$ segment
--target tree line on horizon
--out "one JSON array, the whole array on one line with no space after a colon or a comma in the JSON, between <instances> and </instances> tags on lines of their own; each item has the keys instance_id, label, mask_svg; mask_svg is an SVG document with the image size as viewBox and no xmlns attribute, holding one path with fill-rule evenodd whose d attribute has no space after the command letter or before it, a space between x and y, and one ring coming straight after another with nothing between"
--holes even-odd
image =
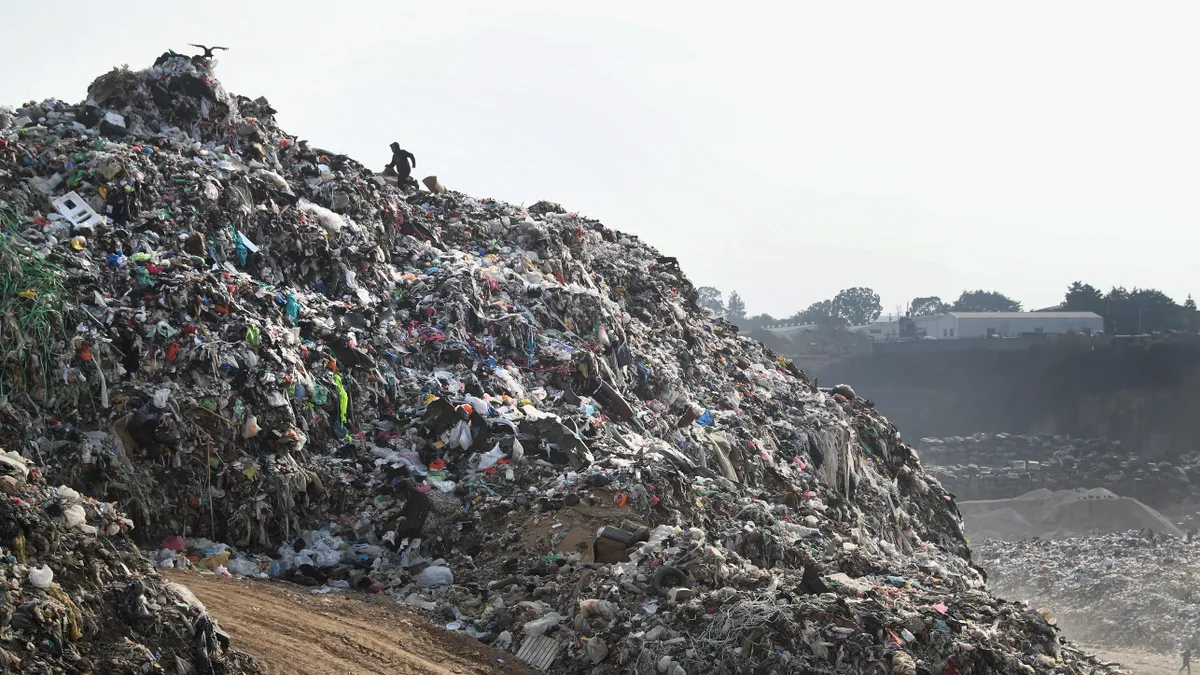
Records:
<instances>
[{"instance_id":1,"label":"tree line on horizon","mask_svg":"<svg viewBox=\"0 0 1200 675\"><path fill-rule=\"evenodd\" d=\"M1062 304L1051 311L1093 312L1104 318L1106 334L1149 332L1195 327L1197 306L1190 293L1184 303L1178 303L1165 293L1156 289L1113 287L1107 294L1086 283L1077 280L1068 287ZM878 319L883 310L878 293L868 287L854 287L842 290L831 299L816 302L788 317L777 318L765 313L749 316L744 300L738 292L732 291L726 300L723 292L712 286L697 287L699 305L745 330L754 330L782 324L815 325L824 328L844 328L872 323ZM1022 303L1000 292L980 290L962 292L955 302L945 302L938 296L915 297L908 305L906 314L912 317L929 316L953 312L1023 312Z\"/></svg>"}]
</instances>

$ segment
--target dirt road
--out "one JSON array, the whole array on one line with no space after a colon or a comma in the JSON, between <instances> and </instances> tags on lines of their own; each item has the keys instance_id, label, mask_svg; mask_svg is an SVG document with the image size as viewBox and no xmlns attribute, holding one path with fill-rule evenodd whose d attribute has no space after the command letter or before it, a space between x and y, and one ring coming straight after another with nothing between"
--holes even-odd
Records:
<instances>
[{"instance_id":1,"label":"dirt road","mask_svg":"<svg viewBox=\"0 0 1200 675\"><path fill-rule=\"evenodd\" d=\"M511 655L496 651L463 634L450 632L383 598L362 596L312 595L307 589L281 584L220 578L192 573L172 573L170 578L189 587L233 638L235 647L250 654L272 675L448 675L539 675ZM1090 646L1086 650L1120 663L1135 675L1178 675L1179 658L1135 650Z\"/></svg>"},{"instance_id":2,"label":"dirt road","mask_svg":"<svg viewBox=\"0 0 1200 675\"><path fill-rule=\"evenodd\" d=\"M235 647L250 654L272 675L428 675L535 675L512 655L495 651L464 634L455 633L433 625L393 603L377 598L366 599L336 595L313 595L303 588L271 583L219 578L191 573L173 573L170 578L189 587L232 638Z\"/></svg>"}]
</instances>

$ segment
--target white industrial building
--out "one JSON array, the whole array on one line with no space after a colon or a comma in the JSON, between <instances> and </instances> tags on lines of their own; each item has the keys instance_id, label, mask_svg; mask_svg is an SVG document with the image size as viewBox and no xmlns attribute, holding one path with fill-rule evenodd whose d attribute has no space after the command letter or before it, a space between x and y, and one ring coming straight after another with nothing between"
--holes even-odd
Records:
<instances>
[{"instance_id":1,"label":"white industrial building","mask_svg":"<svg viewBox=\"0 0 1200 675\"><path fill-rule=\"evenodd\" d=\"M899 322L890 318L876 321L870 324L850 327L848 332L866 334L871 340L895 340L900 337L899 330Z\"/></svg>"},{"instance_id":2,"label":"white industrial building","mask_svg":"<svg viewBox=\"0 0 1200 675\"><path fill-rule=\"evenodd\" d=\"M1030 334L1061 334L1074 333L1085 334L1102 333L1104 328L1103 318L1093 312L952 312L942 315L914 317L913 320L917 335L939 339L966 339L995 337L1010 338Z\"/></svg>"},{"instance_id":3,"label":"white industrial building","mask_svg":"<svg viewBox=\"0 0 1200 675\"><path fill-rule=\"evenodd\" d=\"M765 332L773 333L781 337L792 339L796 338L804 333L816 332L819 328L816 324L807 324L793 323L785 324L781 323L774 326L764 327Z\"/></svg>"}]
</instances>

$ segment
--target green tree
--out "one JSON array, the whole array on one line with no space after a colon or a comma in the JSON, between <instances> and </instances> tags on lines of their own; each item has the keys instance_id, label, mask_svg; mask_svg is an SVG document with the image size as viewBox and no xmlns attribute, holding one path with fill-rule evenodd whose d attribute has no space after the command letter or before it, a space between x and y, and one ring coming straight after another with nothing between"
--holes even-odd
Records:
<instances>
[{"instance_id":1,"label":"green tree","mask_svg":"<svg viewBox=\"0 0 1200 675\"><path fill-rule=\"evenodd\" d=\"M1070 286L1065 294L1063 307L1065 311L1088 311L1103 315L1105 310L1105 298L1103 293L1092 285L1083 283L1075 280Z\"/></svg>"},{"instance_id":2,"label":"green tree","mask_svg":"<svg viewBox=\"0 0 1200 675\"><path fill-rule=\"evenodd\" d=\"M931 316L947 313L950 309L950 305L942 301L940 297L936 296L914 298L911 302L909 312L912 317L925 316Z\"/></svg>"},{"instance_id":3,"label":"green tree","mask_svg":"<svg viewBox=\"0 0 1200 675\"><path fill-rule=\"evenodd\" d=\"M965 312L1018 312L1022 311L1021 303L1010 298L1001 293L993 291L976 290L974 291L964 291L953 304L952 311Z\"/></svg>"},{"instance_id":4,"label":"green tree","mask_svg":"<svg viewBox=\"0 0 1200 675\"><path fill-rule=\"evenodd\" d=\"M1119 334L1148 333L1181 327L1181 321L1186 310L1166 294L1158 289L1142 288L1135 287L1131 290L1121 287L1113 287L1105 298L1104 311L1100 313L1105 317L1105 332Z\"/></svg>"},{"instance_id":5,"label":"green tree","mask_svg":"<svg viewBox=\"0 0 1200 675\"><path fill-rule=\"evenodd\" d=\"M1143 289L1135 287L1130 294L1130 300L1136 303L1140 306L1168 306L1172 307L1177 306L1177 303L1165 293L1157 289Z\"/></svg>"},{"instance_id":6,"label":"green tree","mask_svg":"<svg viewBox=\"0 0 1200 675\"><path fill-rule=\"evenodd\" d=\"M754 316L745 318L743 322L738 326L747 330L753 330L767 327L778 323L778 320L768 314L764 313Z\"/></svg>"},{"instance_id":7,"label":"green tree","mask_svg":"<svg viewBox=\"0 0 1200 675\"><path fill-rule=\"evenodd\" d=\"M831 300L824 300L812 304L806 309L796 314L792 318L795 322L803 324L814 324L823 327L833 325L837 323L837 318L833 310L833 304Z\"/></svg>"},{"instance_id":8,"label":"green tree","mask_svg":"<svg viewBox=\"0 0 1200 675\"><path fill-rule=\"evenodd\" d=\"M730 322L740 326L746 320L746 307L744 302L739 293L735 291L730 294L728 303L726 316Z\"/></svg>"},{"instance_id":9,"label":"green tree","mask_svg":"<svg viewBox=\"0 0 1200 675\"><path fill-rule=\"evenodd\" d=\"M707 309L718 315L722 315L727 311L723 299L723 293L714 287L708 286L697 287L698 298L697 303L700 307Z\"/></svg>"},{"instance_id":10,"label":"green tree","mask_svg":"<svg viewBox=\"0 0 1200 675\"><path fill-rule=\"evenodd\" d=\"M1184 308L1190 311L1197 311L1197 305L1190 293L1184 304Z\"/></svg>"},{"instance_id":11,"label":"green tree","mask_svg":"<svg viewBox=\"0 0 1200 675\"><path fill-rule=\"evenodd\" d=\"M863 287L854 287L840 291L832 301L832 312L836 316L852 326L859 326L871 323L881 315L882 309L879 295L869 288Z\"/></svg>"}]
</instances>

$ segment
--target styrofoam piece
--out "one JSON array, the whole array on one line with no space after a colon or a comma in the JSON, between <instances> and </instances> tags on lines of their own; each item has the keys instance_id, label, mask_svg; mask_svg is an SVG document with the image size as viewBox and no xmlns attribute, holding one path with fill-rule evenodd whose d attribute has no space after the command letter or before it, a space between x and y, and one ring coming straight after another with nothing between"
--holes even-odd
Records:
<instances>
[{"instance_id":1,"label":"styrofoam piece","mask_svg":"<svg viewBox=\"0 0 1200 675\"><path fill-rule=\"evenodd\" d=\"M73 191L52 200L56 210L75 226L98 226L105 223L105 219L91 208L86 201L75 192Z\"/></svg>"}]
</instances>

